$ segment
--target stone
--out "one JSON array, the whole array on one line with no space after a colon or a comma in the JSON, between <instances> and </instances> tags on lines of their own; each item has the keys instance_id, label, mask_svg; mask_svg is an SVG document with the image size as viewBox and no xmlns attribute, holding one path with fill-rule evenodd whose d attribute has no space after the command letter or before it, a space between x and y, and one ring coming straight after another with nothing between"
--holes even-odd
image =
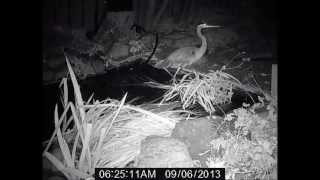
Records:
<instances>
[{"instance_id":1,"label":"stone","mask_svg":"<svg viewBox=\"0 0 320 180\"><path fill-rule=\"evenodd\" d=\"M205 117L203 118L180 121L173 130L172 135L172 137L180 140L185 143L188 147L190 154L193 159L197 159L199 156L199 154L204 152L210 149L209 147L210 143L213 139L213 138L217 136L216 127L217 126L213 119Z\"/></svg>"},{"instance_id":2,"label":"stone","mask_svg":"<svg viewBox=\"0 0 320 180\"><path fill-rule=\"evenodd\" d=\"M124 57L129 55L129 47L130 46L119 43L115 43L111 49L109 54L113 59L117 59L121 57Z\"/></svg>"},{"instance_id":3,"label":"stone","mask_svg":"<svg viewBox=\"0 0 320 180\"><path fill-rule=\"evenodd\" d=\"M182 142L174 138L167 137L149 136L142 142L140 154L137 158L136 167L139 168L188 168L193 167L193 162L190 156L186 145Z\"/></svg>"}]
</instances>

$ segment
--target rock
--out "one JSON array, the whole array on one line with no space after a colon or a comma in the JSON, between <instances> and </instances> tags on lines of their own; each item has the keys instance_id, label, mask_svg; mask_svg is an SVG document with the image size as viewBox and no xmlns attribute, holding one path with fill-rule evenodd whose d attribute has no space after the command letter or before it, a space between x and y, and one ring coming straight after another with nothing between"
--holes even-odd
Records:
<instances>
[{"instance_id":1,"label":"rock","mask_svg":"<svg viewBox=\"0 0 320 180\"><path fill-rule=\"evenodd\" d=\"M163 137L152 136L147 138L142 142L140 154L137 159L136 166L138 168L184 168L193 167L193 162L190 156L186 145L182 142L178 140L173 138Z\"/></svg>"},{"instance_id":2,"label":"rock","mask_svg":"<svg viewBox=\"0 0 320 180\"><path fill-rule=\"evenodd\" d=\"M210 119L206 117L202 118L191 120L180 121L173 130L172 135L172 137L182 141L183 142L188 146L188 149L192 158L194 159L198 159L199 158L199 154L209 150L209 145L213 138L217 136L216 127L214 120L215 119Z\"/></svg>"},{"instance_id":3,"label":"rock","mask_svg":"<svg viewBox=\"0 0 320 180\"><path fill-rule=\"evenodd\" d=\"M129 47L130 46L119 43L115 43L111 49L110 54L111 57L115 59L117 59L121 57L124 57L129 55Z\"/></svg>"}]
</instances>

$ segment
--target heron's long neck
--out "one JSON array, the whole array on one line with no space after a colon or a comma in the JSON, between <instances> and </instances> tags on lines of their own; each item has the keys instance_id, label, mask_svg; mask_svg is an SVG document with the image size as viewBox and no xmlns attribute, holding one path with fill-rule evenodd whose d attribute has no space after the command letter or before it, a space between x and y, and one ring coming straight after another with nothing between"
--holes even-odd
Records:
<instances>
[{"instance_id":1,"label":"heron's long neck","mask_svg":"<svg viewBox=\"0 0 320 180\"><path fill-rule=\"evenodd\" d=\"M207 47L207 44L206 39L201 33L201 28L197 28L197 34L201 40L202 43L200 48L198 49L197 53L197 57L200 58L203 56L206 51Z\"/></svg>"}]
</instances>

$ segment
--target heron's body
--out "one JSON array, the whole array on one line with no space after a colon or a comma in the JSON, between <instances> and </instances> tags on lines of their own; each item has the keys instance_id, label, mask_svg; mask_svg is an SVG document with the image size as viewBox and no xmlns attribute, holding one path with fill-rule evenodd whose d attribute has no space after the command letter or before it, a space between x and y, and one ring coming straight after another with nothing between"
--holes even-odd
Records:
<instances>
[{"instance_id":1,"label":"heron's body","mask_svg":"<svg viewBox=\"0 0 320 180\"><path fill-rule=\"evenodd\" d=\"M194 47L184 47L176 50L168 56L166 60L165 60L168 65L164 66L167 67L174 67L172 68L184 67L190 65L196 61L201 58L202 55L198 53L197 52L198 48Z\"/></svg>"},{"instance_id":2,"label":"heron's body","mask_svg":"<svg viewBox=\"0 0 320 180\"><path fill-rule=\"evenodd\" d=\"M206 39L201 33L202 28L218 27L220 26L211 26L204 24L199 24L197 28L197 34L199 38L200 38L202 43L200 48L194 47L186 47L180 48L171 53L167 58L160 62L155 65L156 67L161 68L169 68L167 67L178 68L185 67L194 63L200 59L205 53L207 48L207 44Z\"/></svg>"}]
</instances>

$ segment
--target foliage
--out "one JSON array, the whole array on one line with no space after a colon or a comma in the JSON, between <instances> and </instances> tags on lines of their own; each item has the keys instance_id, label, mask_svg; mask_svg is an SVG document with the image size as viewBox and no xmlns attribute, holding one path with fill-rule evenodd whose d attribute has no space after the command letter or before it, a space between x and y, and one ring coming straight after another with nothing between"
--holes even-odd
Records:
<instances>
[{"instance_id":1,"label":"foliage","mask_svg":"<svg viewBox=\"0 0 320 180\"><path fill-rule=\"evenodd\" d=\"M95 167L124 167L139 155L141 142L147 137L153 135L169 137L176 123L193 113L185 110L179 110L180 103L168 102L179 97L183 107L185 109L196 103L200 104L204 109L210 113L214 112L214 105L230 101L234 87L243 88L240 82L230 75L220 71L212 71L208 74L184 71L182 78L178 81L174 79L172 85L165 85L153 83L148 85L168 89L160 105L150 104L135 106L126 103L126 94L121 101L110 99L96 101L91 97L87 102L83 101L79 85L67 57L65 57L73 86L75 101L71 103L68 98L67 78L62 79L61 85L63 92L62 96L63 112L59 114L57 105L54 112L54 119L55 129L42 155L51 162L69 179L92 179ZM265 94L264 98L259 97L261 102L249 107L245 103L242 108L236 109L225 117L224 121L232 125L217 138L211 141L211 155L207 163L208 167L226 167L227 178L234 178L236 174L243 174L252 178L269 176L269 172L274 172L277 167L277 101ZM48 150L56 141L62 153L63 160L60 160ZM257 112L262 108L266 108L268 113L264 116Z\"/></svg>"},{"instance_id":2,"label":"foliage","mask_svg":"<svg viewBox=\"0 0 320 180\"><path fill-rule=\"evenodd\" d=\"M264 105L262 101L251 108L243 107L235 110L225 117L225 121L233 122L234 127L230 128L230 130L223 133L219 138L215 139L211 142L211 150L212 154L207 163L208 167L225 167L227 170L227 178L234 178L236 174L243 174L247 177L262 178L268 177L270 173L276 174L275 170L277 166L277 154L276 156L277 148L277 110L272 101L267 105L268 113L266 116L260 115L255 110Z\"/></svg>"},{"instance_id":3,"label":"foliage","mask_svg":"<svg viewBox=\"0 0 320 180\"><path fill-rule=\"evenodd\" d=\"M170 85L165 85L158 83L152 82L147 84L150 86L165 89L167 89L167 91L164 95L161 103L171 101L177 98L181 101L183 109L186 109L197 103L205 109L209 113L215 112L215 105L231 102L231 98L233 94L233 89L241 86L241 83L235 78L229 74L221 71L211 71L207 74L203 74L198 72L192 72L185 70L182 78L178 80L173 78L173 83Z\"/></svg>"},{"instance_id":4,"label":"foliage","mask_svg":"<svg viewBox=\"0 0 320 180\"><path fill-rule=\"evenodd\" d=\"M45 148L43 155L46 158L60 171L69 179L92 179L95 167L124 167L138 155L140 150L140 144L147 136L154 135L167 137L171 135L172 130L175 126L176 122L186 118L188 112L180 110L175 110L178 106L174 104L169 104L164 106L144 105L140 107L127 104L125 102L127 94L123 97L121 101L111 99L107 99L103 101L94 101L92 97L86 102L83 101L79 85L67 57L66 60L74 90L75 102L70 102L68 98L68 93L67 78L63 79L61 85L63 90L62 103L64 107L64 111L59 115L57 104L54 113L54 119L55 129ZM48 150L56 141L62 153L63 160L60 160Z\"/></svg>"}]
</instances>

